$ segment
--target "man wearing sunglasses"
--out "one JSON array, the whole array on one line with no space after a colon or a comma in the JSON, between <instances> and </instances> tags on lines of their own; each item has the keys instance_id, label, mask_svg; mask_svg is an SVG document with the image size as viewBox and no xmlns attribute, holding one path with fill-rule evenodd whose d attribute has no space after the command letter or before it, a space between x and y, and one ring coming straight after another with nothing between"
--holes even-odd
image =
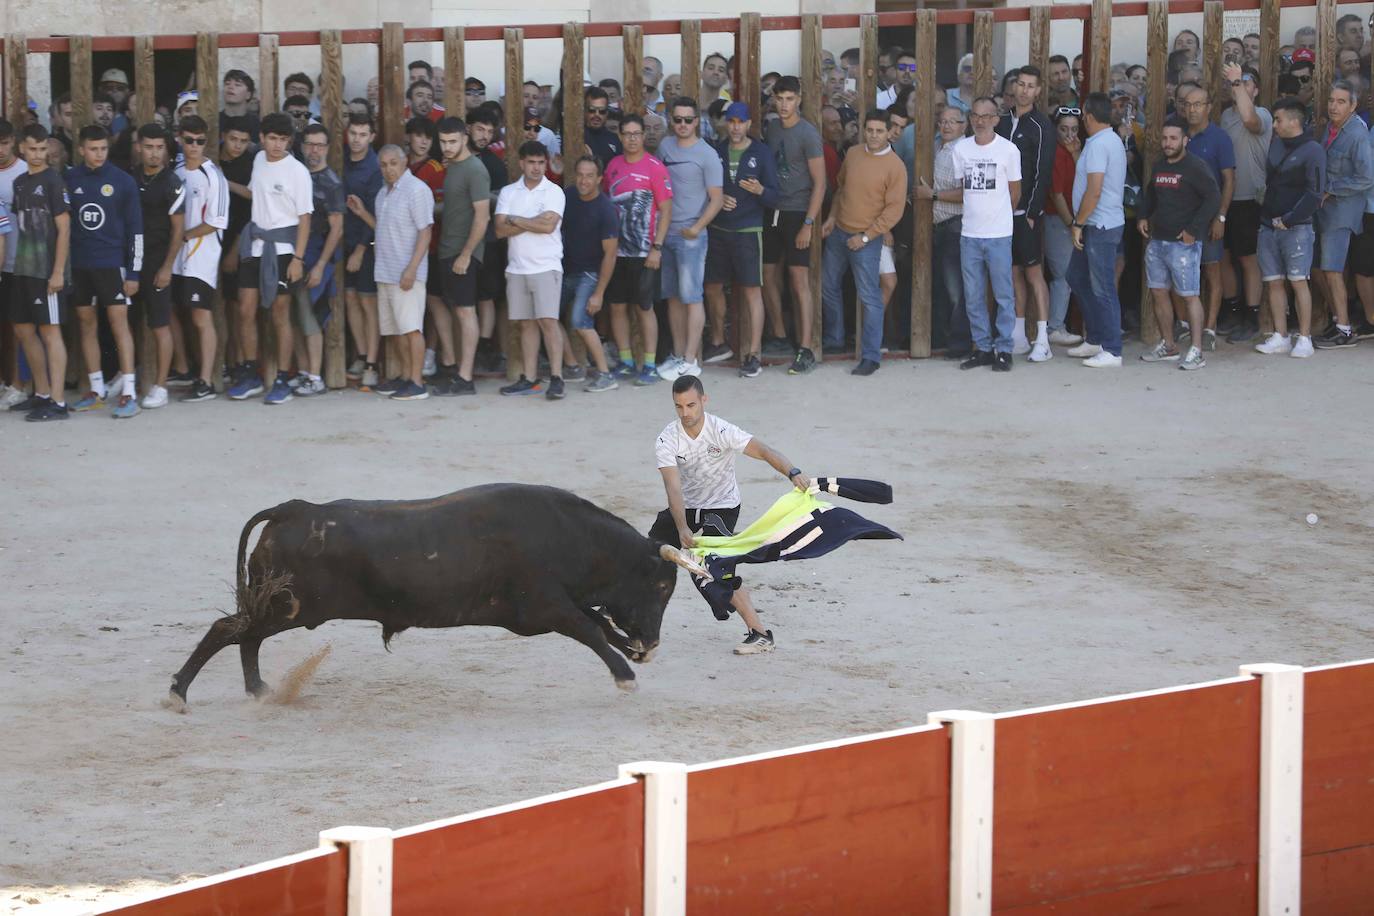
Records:
<instances>
[{"instance_id":1,"label":"man wearing sunglasses","mask_svg":"<svg viewBox=\"0 0 1374 916\"><path fill-rule=\"evenodd\" d=\"M606 124L610 108L609 96L605 89L598 87L589 87L584 96L585 115L584 142L591 154L599 160L604 168L610 161L624 151L616 134L607 128Z\"/></svg>"},{"instance_id":2,"label":"man wearing sunglasses","mask_svg":"<svg viewBox=\"0 0 1374 916\"><path fill-rule=\"evenodd\" d=\"M1312 112L1312 107L1315 96L1315 55L1310 48L1298 48L1293 53L1289 74L1297 80L1298 88L1297 97L1302 101L1308 112L1310 123Z\"/></svg>"},{"instance_id":3,"label":"man wearing sunglasses","mask_svg":"<svg viewBox=\"0 0 1374 916\"><path fill-rule=\"evenodd\" d=\"M187 402L211 400L217 397L210 378L217 347L217 339L211 308L219 273L221 250L221 233L228 228L230 205L229 184L217 165L205 156L208 126L199 116L191 116L182 120L180 140L185 159L176 172L184 187L183 240L173 265L173 302L189 316L198 341L199 373L181 400Z\"/></svg>"}]
</instances>

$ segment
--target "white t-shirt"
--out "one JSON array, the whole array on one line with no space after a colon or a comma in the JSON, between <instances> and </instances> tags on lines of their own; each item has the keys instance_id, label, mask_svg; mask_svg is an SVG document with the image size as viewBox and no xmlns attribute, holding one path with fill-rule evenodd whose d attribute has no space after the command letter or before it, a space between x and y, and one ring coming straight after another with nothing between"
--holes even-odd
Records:
<instances>
[{"instance_id":1,"label":"white t-shirt","mask_svg":"<svg viewBox=\"0 0 1374 916\"><path fill-rule=\"evenodd\" d=\"M177 254L173 267L173 275L192 277L201 280L214 289L217 285L220 269L221 247L221 231L227 228L229 211L229 191L227 181L214 161L205 160L198 169L189 173L182 164L175 172L183 181L185 199L184 214L184 229L188 232L202 225L209 225L221 230L186 240Z\"/></svg>"},{"instance_id":2,"label":"white t-shirt","mask_svg":"<svg viewBox=\"0 0 1374 916\"><path fill-rule=\"evenodd\" d=\"M659 436L656 443L656 456L659 468L678 467L685 509L733 508L740 504L741 496L735 472L735 457L744 450L752 439L752 435L716 416L706 413L702 428L695 439L688 434L679 420L670 423Z\"/></svg>"},{"instance_id":3,"label":"white t-shirt","mask_svg":"<svg viewBox=\"0 0 1374 916\"><path fill-rule=\"evenodd\" d=\"M27 165L23 157L16 157L9 167L0 170L0 201L8 210L12 211L14 194L13 189L14 179L27 172ZM12 273L14 268L17 254L17 246L14 235L12 234L7 240L4 257L3 272ZM17 231L17 225L13 228Z\"/></svg>"},{"instance_id":4,"label":"white t-shirt","mask_svg":"<svg viewBox=\"0 0 1374 916\"><path fill-rule=\"evenodd\" d=\"M249 187L252 193L251 220L261 229L275 229L298 226L300 216L312 214L314 208L312 179L305 165L290 155L274 162L268 161L265 151L259 151L256 155ZM278 242L275 249L278 255L294 253L294 242ZM260 241L253 241L250 256L261 257L263 245Z\"/></svg>"},{"instance_id":5,"label":"white t-shirt","mask_svg":"<svg viewBox=\"0 0 1374 916\"><path fill-rule=\"evenodd\" d=\"M531 218L537 217L544 212L555 212L559 217L559 223L550 234L524 232L508 239L507 274L529 275L562 270L563 249L561 223L566 200L564 190L544 177L534 189L529 189L523 177L501 189L494 214Z\"/></svg>"},{"instance_id":6,"label":"white t-shirt","mask_svg":"<svg viewBox=\"0 0 1374 916\"><path fill-rule=\"evenodd\" d=\"M952 150L956 173L963 175L963 213L962 236L972 238L1002 238L1013 236L1013 203L1009 182L1021 180L1021 154L1015 144L999 135L994 135L992 142L982 146L971 136L957 142Z\"/></svg>"}]
</instances>

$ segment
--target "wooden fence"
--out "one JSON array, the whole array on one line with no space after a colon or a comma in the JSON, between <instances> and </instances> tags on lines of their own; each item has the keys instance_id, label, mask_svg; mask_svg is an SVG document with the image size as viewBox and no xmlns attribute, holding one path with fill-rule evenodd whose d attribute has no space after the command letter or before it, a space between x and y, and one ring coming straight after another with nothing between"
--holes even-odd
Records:
<instances>
[{"instance_id":1,"label":"wooden fence","mask_svg":"<svg viewBox=\"0 0 1374 916\"><path fill-rule=\"evenodd\" d=\"M823 95L821 57L823 29L859 29L861 55L858 97L875 98L879 28L908 28L917 57L917 88L936 86L936 26L972 26L977 94L992 94L994 24L1029 23L1028 61L1047 73L1052 20L1082 22L1084 66L1091 90L1109 89L1113 19L1148 16L1148 119L1143 152L1147 165L1160 155L1159 131L1164 114L1170 14L1203 14L1204 81L1213 88L1220 85L1224 10L1260 10L1261 61L1278 61L1281 8L1315 7L1318 30L1316 84L1329 85L1335 75L1337 4L1351 0L1151 0L1142 3L1095 0L1085 3L987 9L919 10L892 13L766 17L747 12L735 19L592 23L406 29L396 21L371 29L122 37L4 37L5 109L14 123L22 123L27 97L25 54L69 53L74 121L78 127L90 120L93 51L133 51L137 122L152 120L155 53L160 50L195 50L201 111L218 111L219 49L259 48L262 103L276 102L279 48L318 45L323 78L322 121L331 128L330 166L341 171L344 151L343 44L378 45L382 139L402 143L406 44L443 42L445 75L444 105L451 111L464 112L465 47L470 42L504 42L506 132L511 137L521 136L525 40L563 39L562 85L582 84L587 38L619 38L623 41L626 105L635 105L642 90L639 69L645 36L680 35L683 86L698 86L702 33L726 33L734 37L739 82L752 109L758 111L762 32L795 31L799 40L804 117L819 126ZM930 356L932 201L914 202L909 356ZM915 130L915 175L933 181L934 122L929 92L919 92ZM337 302L326 336L326 381L334 388L344 384L345 312ZM563 148L581 148L584 114L581 93L564 94ZM819 352L821 334L820 233L812 234L813 349ZM1261 104L1272 103L1276 90L1277 68L1261 67ZM1141 309L1146 337L1153 327L1153 312L1146 297ZM507 144L508 167L516 174L519 144ZM1325 92L1316 93L1317 117L1324 120ZM212 150L217 148L215 118L209 118Z\"/></svg>"},{"instance_id":2,"label":"wooden fence","mask_svg":"<svg viewBox=\"0 0 1374 916\"><path fill-rule=\"evenodd\" d=\"M226 914L313 913L358 916L444 913L679 914L835 913L978 914L1296 914L1340 916L1368 911L1374 887L1374 671L1373 660L1304 669L1287 665L1248 665L1225 680L995 715L968 711L932 713L928 725L693 766L671 763L627 763L615 781L392 832L381 828L340 828L321 834L321 849L220 875L97 911L132 916L197 912Z\"/></svg>"}]
</instances>

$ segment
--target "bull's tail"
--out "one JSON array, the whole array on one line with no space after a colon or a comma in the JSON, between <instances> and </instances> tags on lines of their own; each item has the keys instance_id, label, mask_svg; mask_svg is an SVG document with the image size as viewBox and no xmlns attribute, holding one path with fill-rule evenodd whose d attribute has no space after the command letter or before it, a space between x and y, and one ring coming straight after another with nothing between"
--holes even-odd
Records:
<instances>
[{"instance_id":1,"label":"bull's tail","mask_svg":"<svg viewBox=\"0 0 1374 916\"><path fill-rule=\"evenodd\" d=\"M261 522L272 520L274 514L282 507L278 506L268 509L262 510L249 519L242 530L238 546L236 561L236 579L235 596L236 610L241 613L247 609L250 602L247 590L247 561L246 557L248 541L254 528Z\"/></svg>"}]
</instances>

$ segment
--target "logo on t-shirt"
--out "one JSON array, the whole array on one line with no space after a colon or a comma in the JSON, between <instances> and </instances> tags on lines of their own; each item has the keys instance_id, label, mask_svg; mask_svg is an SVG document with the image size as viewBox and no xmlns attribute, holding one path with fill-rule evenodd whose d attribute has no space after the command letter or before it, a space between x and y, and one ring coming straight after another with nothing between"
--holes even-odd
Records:
<instances>
[{"instance_id":1,"label":"logo on t-shirt","mask_svg":"<svg viewBox=\"0 0 1374 916\"><path fill-rule=\"evenodd\" d=\"M106 183L100 189L101 194L106 197L110 197L113 196L114 190L113 185Z\"/></svg>"},{"instance_id":2,"label":"logo on t-shirt","mask_svg":"<svg viewBox=\"0 0 1374 916\"><path fill-rule=\"evenodd\" d=\"M997 163L986 161L974 161L965 164L964 185L964 190L993 190L997 188Z\"/></svg>"},{"instance_id":3,"label":"logo on t-shirt","mask_svg":"<svg viewBox=\"0 0 1374 916\"><path fill-rule=\"evenodd\" d=\"M1182 185L1182 175L1178 173L1164 172L1162 171L1155 174L1155 182L1156 186L1178 187Z\"/></svg>"},{"instance_id":4,"label":"logo on t-shirt","mask_svg":"<svg viewBox=\"0 0 1374 916\"><path fill-rule=\"evenodd\" d=\"M712 458L719 458L723 453L722 449L718 446L713 444L708 445L706 450L708 455Z\"/></svg>"},{"instance_id":5,"label":"logo on t-shirt","mask_svg":"<svg viewBox=\"0 0 1374 916\"><path fill-rule=\"evenodd\" d=\"M89 231L95 231L101 228L105 220L105 214L102 207L94 203L82 204L78 211L79 218L82 226Z\"/></svg>"}]
</instances>

